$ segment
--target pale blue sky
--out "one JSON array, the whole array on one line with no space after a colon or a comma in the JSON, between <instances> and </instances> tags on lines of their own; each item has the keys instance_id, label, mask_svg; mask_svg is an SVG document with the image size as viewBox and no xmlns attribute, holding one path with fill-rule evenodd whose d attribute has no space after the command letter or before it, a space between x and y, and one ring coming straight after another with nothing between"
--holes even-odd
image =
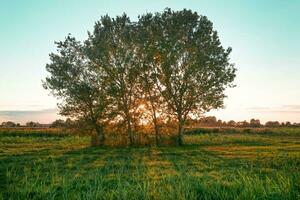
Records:
<instances>
[{"instance_id":1,"label":"pale blue sky","mask_svg":"<svg viewBox=\"0 0 300 200\"><path fill-rule=\"evenodd\" d=\"M246 1L232 0L187 0L183 1L161 0L154 0L147 2L137 1L63 0L22 0L1 0L0 5L0 122L6 120L14 120L22 123L32 119L47 122L53 121L56 117L53 111L56 107L56 100L52 97L42 88L41 81L46 76L45 65L49 60L48 54L55 50L54 41L62 40L69 33L81 40L87 38L87 30L92 30L94 22L103 15L108 14L114 16L125 12L135 21L138 15L147 12L161 11L167 7L177 10L185 8L190 9L208 17L214 24L214 28L218 31L222 44L226 47L231 46L233 50L231 57L231 61L236 64L238 71L235 83L237 87L226 91L228 97L225 101L226 109L210 112L223 120L248 120L252 118L259 118L263 121L274 120L300 122L300 12L300 1L296 0L283 1L279 0L250 0Z\"/></svg>"}]
</instances>

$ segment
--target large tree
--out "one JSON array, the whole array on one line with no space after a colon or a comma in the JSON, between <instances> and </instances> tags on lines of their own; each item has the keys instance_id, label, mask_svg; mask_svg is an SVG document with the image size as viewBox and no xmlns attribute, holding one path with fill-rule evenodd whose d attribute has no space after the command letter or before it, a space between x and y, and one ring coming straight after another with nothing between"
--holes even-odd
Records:
<instances>
[{"instance_id":1,"label":"large tree","mask_svg":"<svg viewBox=\"0 0 300 200\"><path fill-rule=\"evenodd\" d=\"M89 38L86 42L88 49L87 54L90 60L92 61L95 68L100 70L104 70L107 76L108 90L109 95L114 99L114 103L119 114L123 119L126 122L128 137L130 145L134 144L133 125L133 119L137 105L137 94L138 84L137 79L139 71L138 68L138 61L136 55L136 46L134 41L135 33L134 24L130 21L129 17L124 14L115 18L111 18L107 15L101 18L95 25L93 33L89 34Z\"/></svg>"},{"instance_id":2,"label":"large tree","mask_svg":"<svg viewBox=\"0 0 300 200\"><path fill-rule=\"evenodd\" d=\"M46 65L46 69L50 74L44 82L44 87L52 92L53 95L57 97L61 101L59 105L60 110L60 114L78 119L83 120L96 131L100 144L104 144L105 136L103 129L104 124L107 118L110 102L109 96L106 95L106 83L104 74L100 70L95 71L85 52L85 47L79 42L75 40L75 38L68 36L65 41L57 42L57 53L50 53L50 63Z\"/></svg>"},{"instance_id":3,"label":"large tree","mask_svg":"<svg viewBox=\"0 0 300 200\"><path fill-rule=\"evenodd\" d=\"M155 61L153 58L155 55L156 51L153 45L155 42L155 38L152 37L152 31L151 27L153 15L149 13L140 17L136 27L136 33L135 42L137 58L139 61L139 71L140 71L138 80L140 84L140 98L143 99L143 102L150 115L151 120L154 128L156 144L159 145L159 138L160 134L159 127L159 118L164 114L165 110L165 103L162 98L158 89L157 84L157 71L155 67Z\"/></svg>"},{"instance_id":4,"label":"large tree","mask_svg":"<svg viewBox=\"0 0 300 200\"><path fill-rule=\"evenodd\" d=\"M62 114L83 118L94 126L100 137L104 141L103 124L107 119L107 113L116 113L114 120L121 120L126 123L129 143L134 144L133 126L139 113L140 104L144 103L150 112L158 142L159 129L158 122L158 116L171 116L176 118L178 122L178 144L182 145L184 126L187 119L210 110L222 107L225 96L224 92L227 87L231 87L234 79L236 70L229 60L231 48L222 48L217 32L213 29L213 25L207 18L189 10L175 11L167 8L163 13L148 14L141 16L137 22L131 22L128 16L124 15L111 18L107 15L95 24L93 32L89 34L88 39L82 44L69 36L64 42L58 42L58 54L50 54L51 63L46 67L51 76L46 79L45 87L63 100L60 106Z\"/></svg>"},{"instance_id":5,"label":"large tree","mask_svg":"<svg viewBox=\"0 0 300 200\"><path fill-rule=\"evenodd\" d=\"M236 70L233 65L229 62L229 56L231 48L224 49L221 44L218 36L217 31L213 30L213 24L204 16L199 16L197 13L190 10L174 11L167 9L162 13L157 13L153 16L146 15L140 19L150 18L151 20L148 24L148 34L146 40L152 44L148 44L150 51L153 56L155 71L157 74L157 87L168 106L171 114L175 115L178 121L178 143L180 146L183 142L183 133L185 121L189 115L197 115L223 106L223 100L225 97L224 91L227 87L231 87L234 79Z\"/></svg>"}]
</instances>

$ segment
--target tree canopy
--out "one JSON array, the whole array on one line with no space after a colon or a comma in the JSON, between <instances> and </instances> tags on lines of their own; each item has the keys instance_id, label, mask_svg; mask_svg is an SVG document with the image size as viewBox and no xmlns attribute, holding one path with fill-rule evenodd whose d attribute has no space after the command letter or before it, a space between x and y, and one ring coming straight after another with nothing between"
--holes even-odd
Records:
<instances>
[{"instance_id":1,"label":"tree canopy","mask_svg":"<svg viewBox=\"0 0 300 200\"><path fill-rule=\"evenodd\" d=\"M103 128L106 122L125 122L129 143L134 144L135 123L141 123L141 117L146 111L150 113L150 122L154 128L157 144L159 135L159 118L166 116L176 119L178 128L177 141L180 146L183 142L183 132L185 123L188 117L196 116L212 109L221 108L225 97L225 88L234 86L232 83L235 77L235 68L229 59L231 48L226 49L222 46L217 33L213 28L212 22L207 18L189 10L174 11L166 9L161 13L148 13L139 17L138 22L132 22L126 14L112 18L107 15L102 17L99 21L95 23L94 29L83 42L78 42L75 38L68 36L65 41L57 43L58 53L50 55L50 63L45 67L50 74L44 82L44 88L51 90L52 94L61 99L60 107L62 115L85 119L97 132L102 144L105 140Z\"/></svg>"}]
</instances>

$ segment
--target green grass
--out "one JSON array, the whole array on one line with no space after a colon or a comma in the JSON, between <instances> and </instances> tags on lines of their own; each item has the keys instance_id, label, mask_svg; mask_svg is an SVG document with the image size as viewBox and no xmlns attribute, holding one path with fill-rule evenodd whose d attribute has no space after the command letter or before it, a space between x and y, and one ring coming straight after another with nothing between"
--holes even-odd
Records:
<instances>
[{"instance_id":1,"label":"green grass","mask_svg":"<svg viewBox=\"0 0 300 200\"><path fill-rule=\"evenodd\" d=\"M234 133L208 133L188 135L184 138L186 144L182 147L148 147L130 148L90 147L90 137L74 136L69 135L61 137L56 134L45 137L41 134L37 135L6 134L0 135L0 199L171 199L258 199L300 199L300 129L298 132L294 130L285 135L283 134L284 130L274 130L271 134L238 132Z\"/></svg>"}]
</instances>

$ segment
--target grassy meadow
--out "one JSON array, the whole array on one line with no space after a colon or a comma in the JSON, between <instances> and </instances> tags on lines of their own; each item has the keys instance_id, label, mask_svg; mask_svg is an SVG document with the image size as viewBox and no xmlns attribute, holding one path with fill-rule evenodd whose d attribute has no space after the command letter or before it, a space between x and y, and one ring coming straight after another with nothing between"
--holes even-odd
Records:
<instances>
[{"instance_id":1,"label":"grassy meadow","mask_svg":"<svg viewBox=\"0 0 300 200\"><path fill-rule=\"evenodd\" d=\"M242 199L300 199L300 129L281 129L265 131L219 131L215 130L205 131L201 129L185 135L183 147L156 147L152 146L142 147L94 147L90 145L91 140L89 136L69 135L59 131L41 130L28 131L24 130L14 131L0 130L0 199L171 199Z\"/></svg>"}]
</instances>

